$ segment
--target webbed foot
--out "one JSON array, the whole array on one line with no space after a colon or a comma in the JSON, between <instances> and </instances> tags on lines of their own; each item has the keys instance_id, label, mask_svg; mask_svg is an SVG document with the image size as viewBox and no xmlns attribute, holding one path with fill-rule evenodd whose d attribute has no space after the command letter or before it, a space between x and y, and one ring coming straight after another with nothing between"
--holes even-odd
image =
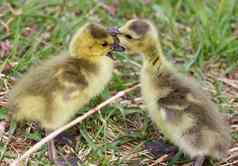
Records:
<instances>
[{"instance_id":1,"label":"webbed foot","mask_svg":"<svg viewBox=\"0 0 238 166\"><path fill-rule=\"evenodd\" d=\"M168 155L168 158L166 159L169 159L174 156L177 152L178 151L176 147L172 145L164 143L164 141L162 140L154 140L149 142L148 142L143 145L145 145L145 149L147 150L157 158L158 158L166 154Z\"/></svg>"}]
</instances>

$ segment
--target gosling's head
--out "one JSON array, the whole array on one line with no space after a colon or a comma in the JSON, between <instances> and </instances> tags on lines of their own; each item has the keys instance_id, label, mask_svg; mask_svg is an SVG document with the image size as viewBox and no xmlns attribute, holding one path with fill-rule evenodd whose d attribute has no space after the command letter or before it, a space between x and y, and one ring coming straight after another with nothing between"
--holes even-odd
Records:
<instances>
[{"instance_id":1,"label":"gosling's head","mask_svg":"<svg viewBox=\"0 0 238 166\"><path fill-rule=\"evenodd\" d=\"M131 20L130 20L123 26L119 28L119 32L118 37L122 46L125 47L128 54L134 54L143 53L145 54L154 49L159 45L158 36L158 34L155 27L150 21L142 19L133 19Z\"/></svg>"},{"instance_id":2,"label":"gosling's head","mask_svg":"<svg viewBox=\"0 0 238 166\"><path fill-rule=\"evenodd\" d=\"M107 32L106 28L99 24L93 23L88 23L80 28L76 34L73 37L70 43L69 49L70 51L70 55L74 57L90 60L91 61L95 61L99 58L107 54L112 51L112 49L114 42L113 37Z\"/></svg>"}]
</instances>

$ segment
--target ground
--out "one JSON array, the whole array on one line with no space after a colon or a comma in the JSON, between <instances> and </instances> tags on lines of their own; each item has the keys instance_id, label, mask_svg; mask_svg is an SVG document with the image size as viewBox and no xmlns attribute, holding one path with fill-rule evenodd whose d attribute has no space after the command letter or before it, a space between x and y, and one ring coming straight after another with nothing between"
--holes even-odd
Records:
<instances>
[{"instance_id":1,"label":"ground","mask_svg":"<svg viewBox=\"0 0 238 166\"><path fill-rule=\"evenodd\" d=\"M201 84L205 90L209 91L222 112L226 115L232 130L233 144L230 150L231 155L226 162L221 162L210 159L207 160L206 165L210 166L214 165L229 166L238 162L238 113L238 29L238 5L236 0L209 0L201 1L179 0L140 0L136 1L128 0L93 0L87 1L67 0L0 0L0 7L0 120L4 121L8 111L5 107L7 100L6 94L15 82L32 64L36 64L41 60L68 50L69 41L73 33L83 24L91 20L98 21L107 26L122 26L129 18L140 17L151 19L157 27L165 55L171 62L176 64L181 71L194 76ZM125 96L101 110L100 112L84 121L83 123L68 130L65 135L71 136L71 141L64 141L63 144L58 143L58 148L63 156L73 154L77 156L81 164L86 166L91 165L131 165L191 165L191 159L184 155L169 156L165 153L159 154L148 149L150 143L161 139L165 141L148 116L141 97L140 91L136 90ZM7 128L0 141L0 166L9 165L15 158L27 150L44 136L43 130L34 122L21 123L16 129L14 124ZM137 83L141 66L141 58L129 58L123 53L115 54L116 62L113 78L108 87L97 97L92 100L89 105L80 110L78 116L82 114L113 95L117 92ZM33 154L26 162L30 165L48 166L52 165L47 158L47 147L43 146L40 150Z\"/></svg>"}]
</instances>

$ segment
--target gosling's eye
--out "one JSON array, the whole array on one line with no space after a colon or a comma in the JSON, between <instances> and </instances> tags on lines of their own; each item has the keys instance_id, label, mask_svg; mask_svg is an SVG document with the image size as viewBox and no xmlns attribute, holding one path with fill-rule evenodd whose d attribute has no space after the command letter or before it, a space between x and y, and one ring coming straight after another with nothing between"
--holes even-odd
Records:
<instances>
[{"instance_id":1,"label":"gosling's eye","mask_svg":"<svg viewBox=\"0 0 238 166\"><path fill-rule=\"evenodd\" d=\"M105 42L101 45L104 47L108 46L108 42Z\"/></svg>"},{"instance_id":2,"label":"gosling's eye","mask_svg":"<svg viewBox=\"0 0 238 166\"><path fill-rule=\"evenodd\" d=\"M128 34L127 34L124 36L128 39L132 39L132 36Z\"/></svg>"}]
</instances>

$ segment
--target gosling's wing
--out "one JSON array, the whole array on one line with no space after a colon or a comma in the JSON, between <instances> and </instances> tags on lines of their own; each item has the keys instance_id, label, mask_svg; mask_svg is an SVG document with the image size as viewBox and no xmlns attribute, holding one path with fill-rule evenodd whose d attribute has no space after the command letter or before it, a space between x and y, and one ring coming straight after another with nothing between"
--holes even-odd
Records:
<instances>
[{"instance_id":1,"label":"gosling's wing","mask_svg":"<svg viewBox=\"0 0 238 166\"><path fill-rule=\"evenodd\" d=\"M69 86L75 86L79 88L86 87L88 84L88 80L87 82L86 76L83 72L82 74L82 69L80 67L76 69L75 69L72 67L65 67L67 66L60 68L57 74L57 78L61 83L63 85L66 87Z\"/></svg>"},{"instance_id":2,"label":"gosling's wing","mask_svg":"<svg viewBox=\"0 0 238 166\"><path fill-rule=\"evenodd\" d=\"M159 98L158 102L160 106L160 107L167 108L177 108L179 111L179 107L181 109L183 109L189 106L188 105L187 96L192 94L191 89L190 91L191 87L188 87L185 82L176 75L172 73L163 73L159 75L158 84L158 85L161 89L166 88L164 89L169 89L166 95L160 98Z\"/></svg>"},{"instance_id":3,"label":"gosling's wing","mask_svg":"<svg viewBox=\"0 0 238 166\"><path fill-rule=\"evenodd\" d=\"M190 78L186 77L182 75L176 75L170 74L168 77L168 75L164 78L167 82L167 86L171 89L167 95L159 99L158 103L161 108L165 110L165 113L168 119L177 120L181 120L181 117L186 114L193 119L196 126L205 126L210 129L215 130L223 128L222 125L224 120L222 118L223 116L219 113L216 105L212 102L210 98L194 80Z\"/></svg>"},{"instance_id":4,"label":"gosling's wing","mask_svg":"<svg viewBox=\"0 0 238 166\"><path fill-rule=\"evenodd\" d=\"M79 87L84 88L88 86L90 79L90 75L97 75L98 69L99 71L98 65L90 62L86 60L69 57L63 62L57 66L57 69L56 76L59 80L65 84L69 84L72 85L74 84Z\"/></svg>"},{"instance_id":5,"label":"gosling's wing","mask_svg":"<svg viewBox=\"0 0 238 166\"><path fill-rule=\"evenodd\" d=\"M201 148L202 145L206 146L210 146L212 144L217 145L217 147L221 152L225 150L229 146L231 138L230 137L229 127L225 121L224 116L219 112L217 107L211 100L196 83L191 80L188 83L186 77L183 82L178 78L174 77L170 83L171 90L169 94L158 101L164 115L165 124L172 124L173 127L167 128L172 133L176 134L180 133L180 137L182 135L186 142L196 148Z\"/></svg>"},{"instance_id":6,"label":"gosling's wing","mask_svg":"<svg viewBox=\"0 0 238 166\"><path fill-rule=\"evenodd\" d=\"M90 90L91 84L96 81L97 75L100 70L100 66L96 63L92 63L86 60L75 58L69 57L61 64L57 66L57 71L55 75L55 76L59 83L62 87L64 99L67 100L72 99L81 95L83 90L85 93L82 94L88 93L91 91L94 91L94 89Z\"/></svg>"},{"instance_id":7,"label":"gosling's wing","mask_svg":"<svg viewBox=\"0 0 238 166\"><path fill-rule=\"evenodd\" d=\"M15 100L15 98L19 96L30 95L36 95L49 96L53 92L59 89L63 90L62 89L69 85L77 87L78 89L86 86L87 84L86 79L84 74L83 76L83 69L87 67L82 62L80 63L74 62L74 59L70 59L69 57L63 54L61 55L55 56L50 59L43 61L38 64L32 66L29 71L24 74L20 80L18 80L9 94L9 98Z\"/></svg>"},{"instance_id":8,"label":"gosling's wing","mask_svg":"<svg viewBox=\"0 0 238 166\"><path fill-rule=\"evenodd\" d=\"M166 78L163 78L163 80L161 83L161 84L165 83L165 87L170 89L167 94L167 95L162 97L158 99L158 104L164 120L169 122L174 123L180 122L182 118L185 113L185 110L192 104L187 100L187 96L191 94L190 89L179 83L178 83L175 77L169 76L167 74Z\"/></svg>"},{"instance_id":9,"label":"gosling's wing","mask_svg":"<svg viewBox=\"0 0 238 166\"><path fill-rule=\"evenodd\" d=\"M57 80L53 79L54 77L54 73L55 73L54 69L51 65L47 65L48 62L46 61L42 61L41 63L33 65L16 83L10 91L8 95L9 95L9 103L12 101L16 100L17 97L28 95L43 95L50 92L56 87L57 87Z\"/></svg>"},{"instance_id":10,"label":"gosling's wing","mask_svg":"<svg viewBox=\"0 0 238 166\"><path fill-rule=\"evenodd\" d=\"M32 66L16 83L13 87L8 94L8 106L9 110L12 110L9 112L17 111L19 108L18 104L22 104L20 101L25 98L28 97L28 98L32 96L40 96L47 99L48 102L51 97L53 91L59 87L59 85L58 80L54 79L55 71L55 67L57 64L56 58L52 58L53 59L46 60ZM57 57L58 60L60 58L58 57Z\"/></svg>"}]
</instances>

